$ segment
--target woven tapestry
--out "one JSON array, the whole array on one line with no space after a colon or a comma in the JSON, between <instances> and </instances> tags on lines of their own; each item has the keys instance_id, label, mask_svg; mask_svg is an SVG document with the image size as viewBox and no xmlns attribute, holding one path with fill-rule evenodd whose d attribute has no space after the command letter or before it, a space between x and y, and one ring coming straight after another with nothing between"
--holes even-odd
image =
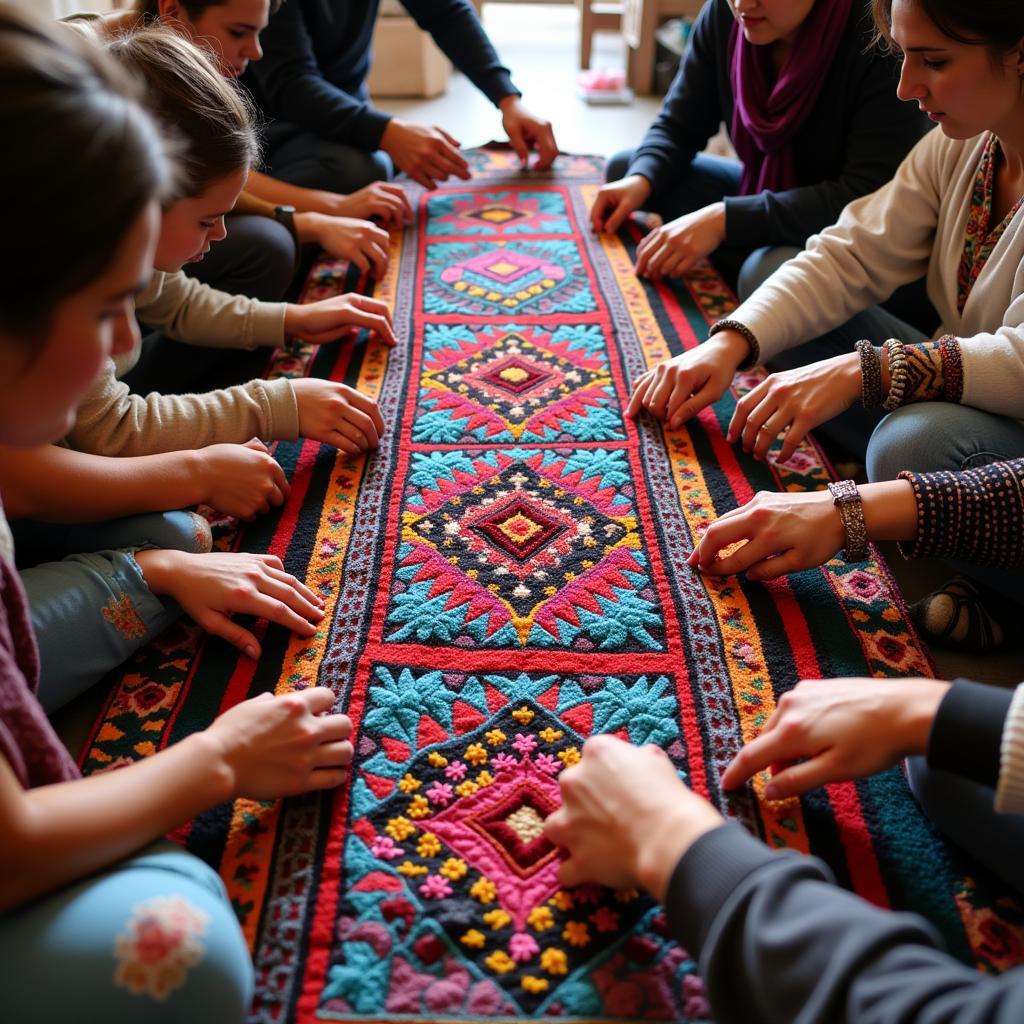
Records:
<instances>
[{"instance_id":1,"label":"woven tapestry","mask_svg":"<svg viewBox=\"0 0 1024 1024\"><path fill-rule=\"evenodd\" d=\"M717 780L739 746L763 725L781 694L806 677L931 675L931 667L882 561L828 565L767 584L704 577L685 564L695 539L708 524L760 491L823 488L831 473L816 445L806 441L786 465L755 461L723 438L737 395L760 377L738 376L734 392L679 431L623 417L631 384L646 368L698 343L735 301L707 264L676 284L642 282L631 271L639 227L621 239L591 234L587 214L600 182L601 161L564 156L550 174L522 174L507 150L472 152L473 179L428 193L410 185L417 222L392 238L390 269L373 293L391 303L400 345L290 346L277 354L273 375L319 375L356 386L379 401L388 429L377 452L356 460L309 441L276 446L293 488L285 508L250 525L218 524L220 546L276 554L328 602L323 627L312 640L265 628L259 664L182 622L111 681L110 697L82 757L85 771L107 770L173 743L243 698L320 684L332 687L354 723L356 757L348 783L336 792L269 804L240 800L202 815L172 836L220 869L253 954L258 977L253 1022L529 1019L703 1021L710 1015L693 956L670 940L662 911L641 892L558 886L559 853L542 835L543 820L559 804L559 774L578 761L587 736L606 733L664 748L687 783L773 846L813 852L829 864L839 883L876 904L924 912L964 962L1000 970L1021 955L1020 908L941 841L919 812L899 770L773 804L748 791L723 798ZM321 262L310 277L306 300L352 289L347 265Z\"/></svg>"}]
</instances>

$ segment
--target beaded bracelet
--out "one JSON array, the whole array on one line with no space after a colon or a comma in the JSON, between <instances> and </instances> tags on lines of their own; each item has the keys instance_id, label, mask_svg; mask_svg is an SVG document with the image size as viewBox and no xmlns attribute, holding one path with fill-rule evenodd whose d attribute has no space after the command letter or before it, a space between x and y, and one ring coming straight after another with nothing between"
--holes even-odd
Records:
<instances>
[{"instance_id":1,"label":"beaded bracelet","mask_svg":"<svg viewBox=\"0 0 1024 1024\"><path fill-rule=\"evenodd\" d=\"M760 363L760 347L756 337L749 327L737 320L729 319L721 319L711 326L708 333L709 339L721 330L730 329L736 331L742 335L749 344L750 350L748 357L740 363L738 369L743 370L751 369Z\"/></svg>"},{"instance_id":2,"label":"beaded bracelet","mask_svg":"<svg viewBox=\"0 0 1024 1024\"><path fill-rule=\"evenodd\" d=\"M884 409L888 411L895 411L902 403L909 376L908 363L903 342L896 338L890 338L885 343L884 347L887 357L890 381L889 393L882 404Z\"/></svg>"},{"instance_id":3,"label":"beaded bracelet","mask_svg":"<svg viewBox=\"0 0 1024 1024\"><path fill-rule=\"evenodd\" d=\"M882 390L881 361L878 352L869 340L863 339L857 342L855 347L860 357L862 405L866 409L874 409L882 405L884 397Z\"/></svg>"}]
</instances>

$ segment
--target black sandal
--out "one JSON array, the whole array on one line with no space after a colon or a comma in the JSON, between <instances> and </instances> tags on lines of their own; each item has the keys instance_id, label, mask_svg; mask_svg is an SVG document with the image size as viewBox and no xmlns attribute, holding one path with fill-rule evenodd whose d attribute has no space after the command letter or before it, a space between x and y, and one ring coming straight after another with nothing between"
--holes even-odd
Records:
<instances>
[{"instance_id":1,"label":"black sandal","mask_svg":"<svg viewBox=\"0 0 1024 1024\"><path fill-rule=\"evenodd\" d=\"M985 600L977 584L962 575L951 579L936 591L910 606L910 617L923 637L931 644L955 650L974 653L988 653L1007 647L1007 634L1001 622L988 611ZM949 614L944 614L937 606L937 602L952 602Z\"/></svg>"}]
</instances>

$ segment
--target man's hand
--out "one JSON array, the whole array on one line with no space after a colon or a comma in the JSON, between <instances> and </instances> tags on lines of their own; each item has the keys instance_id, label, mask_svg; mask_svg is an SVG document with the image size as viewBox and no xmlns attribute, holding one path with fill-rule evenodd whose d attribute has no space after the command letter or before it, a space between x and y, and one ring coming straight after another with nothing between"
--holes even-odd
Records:
<instances>
[{"instance_id":1,"label":"man's hand","mask_svg":"<svg viewBox=\"0 0 1024 1024\"><path fill-rule=\"evenodd\" d=\"M725 241L725 203L716 203L671 221L651 231L638 245L635 269L637 276L651 278L679 277L689 271L697 261L715 251Z\"/></svg>"},{"instance_id":2,"label":"man's hand","mask_svg":"<svg viewBox=\"0 0 1024 1024\"><path fill-rule=\"evenodd\" d=\"M440 127L421 125L393 118L386 127L380 141L380 148L389 155L397 167L423 186L432 190L452 176L467 180L471 177L470 167L460 151L460 143Z\"/></svg>"},{"instance_id":3,"label":"man's hand","mask_svg":"<svg viewBox=\"0 0 1024 1024\"><path fill-rule=\"evenodd\" d=\"M559 152L550 122L535 115L527 109L518 95L511 95L503 98L499 103L503 126L513 148L519 157L523 168L527 168L529 164L529 155L532 150L539 155L532 169L540 171L548 170L552 165Z\"/></svg>"},{"instance_id":4,"label":"man's hand","mask_svg":"<svg viewBox=\"0 0 1024 1024\"><path fill-rule=\"evenodd\" d=\"M388 232L368 220L312 213L297 213L294 218L300 243L316 243L332 257L350 261L363 273L370 273L379 280L387 270L389 241Z\"/></svg>"},{"instance_id":5,"label":"man's hand","mask_svg":"<svg viewBox=\"0 0 1024 1024\"><path fill-rule=\"evenodd\" d=\"M599 191L590 212L591 226L595 232L617 233L632 213L642 208L652 191L652 186L649 180L641 175L630 175L625 178L605 184Z\"/></svg>"}]
</instances>

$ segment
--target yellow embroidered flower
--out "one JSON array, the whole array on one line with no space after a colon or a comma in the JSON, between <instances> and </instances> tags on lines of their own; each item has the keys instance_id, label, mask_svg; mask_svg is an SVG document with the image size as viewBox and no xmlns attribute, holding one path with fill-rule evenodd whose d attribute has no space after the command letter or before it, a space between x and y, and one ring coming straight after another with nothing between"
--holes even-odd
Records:
<instances>
[{"instance_id":1,"label":"yellow embroidered flower","mask_svg":"<svg viewBox=\"0 0 1024 1024\"><path fill-rule=\"evenodd\" d=\"M402 816L398 816L389 820L384 830L390 835L392 839L399 842L403 841L416 832L416 826L411 823L408 819Z\"/></svg>"},{"instance_id":2,"label":"yellow embroidered flower","mask_svg":"<svg viewBox=\"0 0 1024 1024\"><path fill-rule=\"evenodd\" d=\"M437 836L432 833L427 832L422 835L417 845L417 852L421 857L428 858L434 857L440 852L442 845Z\"/></svg>"},{"instance_id":3,"label":"yellow embroidered flower","mask_svg":"<svg viewBox=\"0 0 1024 1024\"><path fill-rule=\"evenodd\" d=\"M633 887L629 889L619 890L615 891L615 899L621 903L629 903L639 897L639 891Z\"/></svg>"},{"instance_id":4,"label":"yellow embroidered flower","mask_svg":"<svg viewBox=\"0 0 1024 1024\"><path fill-rule=\"evenodd\" d=\"M463 878L466 874L468 869L466 864L461 858L448 858L440 868L439 873L452 881L457 881Z\"/></svg>"},{"instance_id":5,"label":"yellow embroidered flower","mask_svg":"<svg viewBox=\"0 0 1024 1024\"><path fill-rule=\"evenodd\" d=\"M484 770L478 774L475 781L478 787L482 788L492 783L495 780L488 770Z\"/></svg>"},{"instance_id":6,"label":"yellow embroidered flower","mask_svg":"<svg viewBox=\"0 0 1024 1024\"><path fill-rule=\"evenodd\" d=\"M524 726L529 724L536 715L529 707L523 706L512 712L512 717L519 723Z\"/></svg>"},{"instance_id":7,"label":"yellow embroidered flower","mask_svg":"<svg viewBox=\"0 0 1024 1024\"><path fill-rule=\"evenodd\" d=\"M461 937L460 941L465 945L471 948L480 949L485 945L486 937L483 933L475 929L470 929L466 934Z\"/></svg>"},{"instance_id":8,"label":"yellow embroidered flower","mask_svg":"<svg viewBox=\"0 0 1024 1024\"><path fill-rule=\"evenodd\" d=\"M443 755L436 751L432 751L428 756L428 761L433 767L442 768L447 766L448 760Z\"/></svg>"},{"instance_id":9,"label":"yellow embroidered flower","mask_svg":"<svg viewBox=\"0 0 1024 1024\"><path fill-rule=\"evenodd\" d=\"M407 877L413 878L427 874L429 869L423 865L418 865L414 864L410 861L405 861L397 867L397 871Z\"/></svg>"},{"instance_id":10,"label":"yellow embroidered flower","mask_svg":"<svg viewBox=\"0 0 1024 1024\"><path fill-rule=\"evenodd\" d=\"M407 812L410 817L416 819L422 818L430 814L430 809L428 801L423 795L416 795L410 803Z\"/></svg>"},{"instance_id":11,"label":"yellow embroidered flower","mask_svg":"<svg viewBox=\"0 0 1024 1024\"><path fill-rule=\"evenodd\" d=\"M538 906L533 909L528 916L527 921L530 926L539 931L544 931L553 926L554 922L553 916L550 909L545 906Z\"/></svg>"},{"instance_id":12,"label":"yellow embroidered flower","mask_svg":"<svg viewBox=\"0 0 1024 1024\"><path fill-rule=\"evenodd\" d=\"M578 763L581 759L581 754L577 748L574 746L561 751L557 755L567 768Z\"/></svg>"},{"instance_id":13,"label":"yellow embroidered flower","mask_svg":"<svg viewBox=\"0 0 1024 1024\"><path fill-rule=\"evenodd\" d=\"M539 737L547 743L552 743L563 737L564 733L562 730L555 730L553 727L549 726L538 733Z\"/></svg>"},{"instance_id":14,"label":"yellow embroidered flower","mask_svg":"<svg viewBox=\"0 0 1024 1024\"><path fill-rule=\"evenodd\" d=\"M405 793L413 793L421 787L422 783L413 777L410 773L406 773L404 777L398 782L398 788Z\"/></svg>"},{"instance_id":15,"label":"yellow embroidered flower","mask_svg":"<svg viewBox=\"0 0 1024 1024\"><path fill-rule=\"evenodd\" d=\"M589 929L585 922L568 921L562 934L563 939L572 946L581 947L588 945L590 941Z\"/></svg>"},{"instance_id":16,"label":"yellow embroidered flower","mask_svg":"<svg viewBox=\"0 0 1024 1024\"><path fill-rule=\"evenodd\" d=\"M486 905L492 903L496 898L496 887L488 878L481 877L470 887L470 894L473 898Z\"/></svg>"},{"instance_id":17,"label":"yellow embroidered flower","mask_svg":"<svg viewBox=\"0 0 1024 1024\"><path fill-rule=\"evenodd\" d=\"M514 962L504 950L497 950L485 959L485 965L497 974L504 974L514 970L516 966Z\"/></svg>"},{"instance_id":18,"label":"yellow embroidered flower","mask_svg":"<svg viewBox=\"0 0 1024 1024\"><path fill-rule=\"evenodd\" d=\"M543 969L553 975L567 975L568 967L567 955L562 950L555 948L549 948L542 951L540 962Z\"/></svg>"},{"instance_id":19,"label":"yellow embroidered flower","mask_svg":"<svg viewBox=\"0 0 1024 1024\"><path fill-rule=\"evenodd\" d=\"M470 795L475 792L479 787L476 782L467 779L454 788L456 792L460 797L465 797Z\"/></svg>"},{"instance_id":20,"label":"yellow embroidered flower","mask_svg":"<svg viewBox=\"0 0 1024 1024\"><path fill-rule=\"evenodd\" d=\"M544 992L549 988L549 984L548 980L530 975L525 975L520 982L523 989L532 994L538 994Z\"/></svg>"},{"instance_id":21,"label":"yellow embroidered flower","mask_svg":"<svg viewBox=\"0 0 1024 1024\"><path fill-rule=\"evenodd\" d=\"M497 746L505 742L507 738L503 731L497 728L495 728L485 733L485 738L488 743L493 746Z\"/></svg>"},{"instance_id":22,"label":"yellow embroidered flower","mask_svg":"<svg viewBox=\"0 0 1024 1024\"><path fill-rule=\"evenodd\" d=\"M551 905L564 912L573 908L574 902L572 895L564 890L558 890L548 902Z\"/></svg>"},{"instance_id":23,"label":"yellow embroidered flower","mask_svg":"<svg viewBox=\"0 0 1024 1024\"><path fill-rule=\"evenodd\" d=\"M478 743L474 743L469 746L464 755L464 760L475 767L484 764L488 759L488 755L486 750L482 744Z\"/></svg>"},{"instance_id":24,"label":"yellow embroidered flower","mask_svg":"<svg viewBox=\"0 0 1024 1024\"><path fill-rule=\"evenodd\" d=\"M482 918L484 922L493 930L497 931L508 925L512 920L510 916L506 911L497 908L484 914Z\"/></svg>"}]
</instances>

